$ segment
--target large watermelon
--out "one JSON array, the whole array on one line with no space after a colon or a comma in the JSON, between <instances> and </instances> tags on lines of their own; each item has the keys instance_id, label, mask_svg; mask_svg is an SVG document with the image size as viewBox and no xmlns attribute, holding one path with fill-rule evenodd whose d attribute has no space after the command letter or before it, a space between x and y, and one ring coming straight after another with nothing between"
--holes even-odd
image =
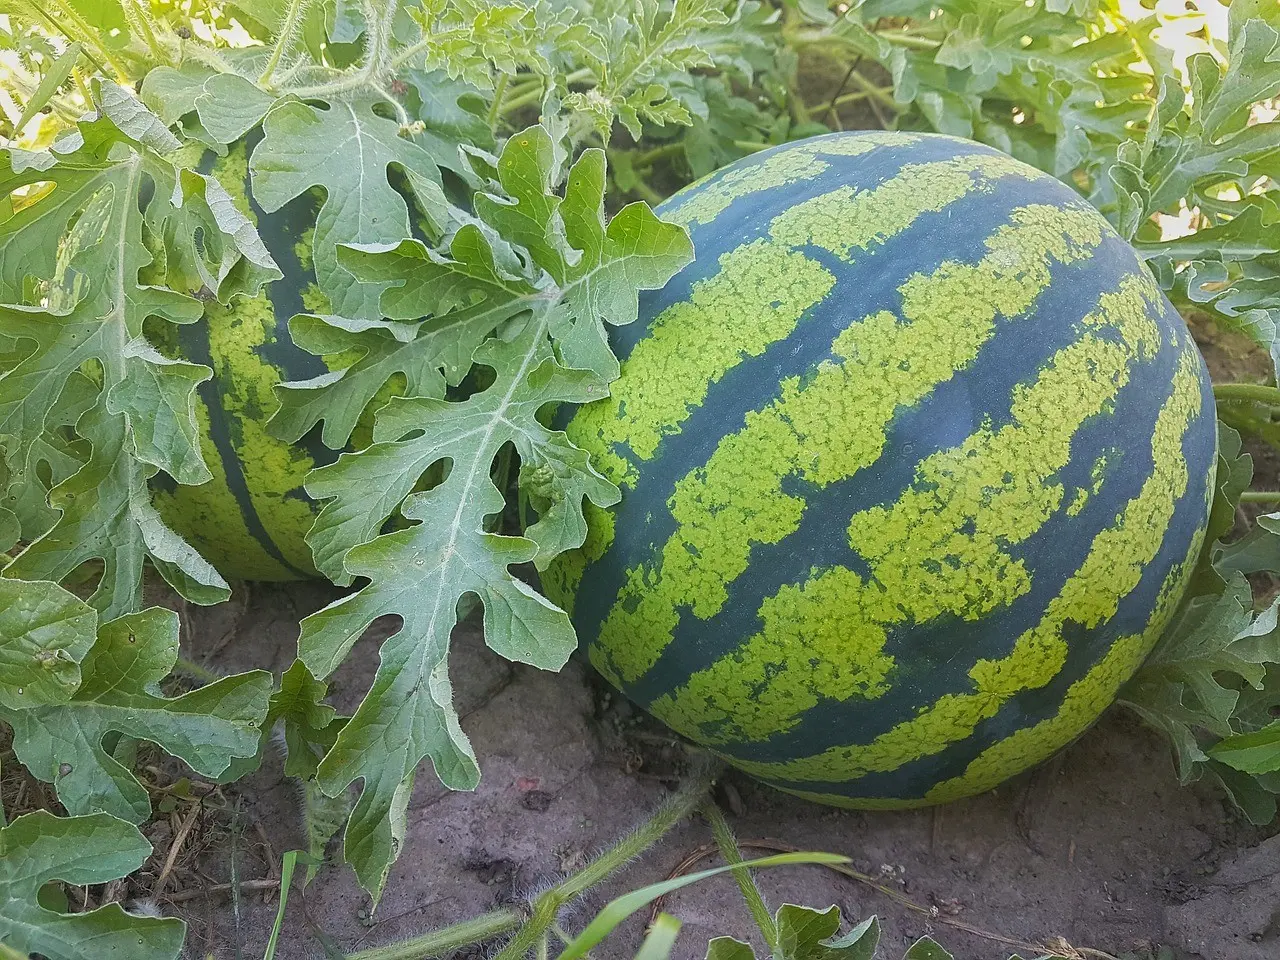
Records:
<instances>
[{"instance_id":1,"label":"large watermelon","mask_svg":"<svg viewBox=\"0 0 1280 960\"><path fill-rule=\"evenodd\" d=\"M977 794L1052 754L1093 722L1149 651L1177 604L1202 541L1215 465L1215 422L1207 370L1184 325L1133 251L1085 201L1062 183L986 146L945 136L878 132L830 135L758 153L676 194L660 211L691 228L697 260L642 305L641 321L614 337L623 370L610 398L579 409L567 432L624 491L617 509L592 512L585 546L554 564L543 579L552 598L568 607L595 666L616 686L678 731L778 787L816 800L860 807L919 805Z\"/></svg>"},{"instance_id":2,"label":"large watermelon","mask_svg":"<svg viewBox=\"0 0 1280 960\"><path fill-rule=\"evenodd\" d=\"M280 381L305 380L328 371L324 361L294 345L288 330L288 319L301 312L325 312L327 304L314 279L308 240L316 218L313 197L301 198L268 216L249 199L246 148L242 142L221 159L195 153L187 159L215 177L256 225L263 240L285 276L256 298L240 298L227 307L210 300L203 322L180 327L176 347L185 358L211 366L215 375L200 386L197 414L202 431L202 452L214 479L200 486L176 486L157 475L156 505L169 524L195 546L225 577L255 580L287 580L317 576L304 537L314 519L315 507L302 488L309 469L337 457L312 434L296 445L270 435L266 422L279 406L273 389Z\"/></svg>"}]
</instances>

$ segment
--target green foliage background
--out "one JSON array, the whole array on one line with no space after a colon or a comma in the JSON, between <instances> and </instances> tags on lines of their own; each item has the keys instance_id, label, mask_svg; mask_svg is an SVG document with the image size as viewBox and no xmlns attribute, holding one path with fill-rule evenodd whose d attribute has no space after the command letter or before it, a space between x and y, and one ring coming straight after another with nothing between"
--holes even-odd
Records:
<instances>
[{"instance_id":1,"label":"green foliage background","mask_svg":"<svg viewBox=\"0 0 1280 960\"><path fill-rule=\"evenodd\" d=\"M576 644L567 616L510 572L513 563L545 564L584 538L583 498L607 507L619 494L563 435L538 420L546 405L599 398L619 373L604 328L636 319L638 291L659 287L693 255L687 236L649 207L677 187L749 152L861 120L896 129L935 130L988 142L1074 185L1130 239L1187 318L1248 336L1273 366L1265 382L1220 385L1220 478L1210 546L1176 625L1123 698L1170 739L1181 779L1215 778L1255 822L1274 820L1280 784L1280 647L1276 605L1245 578L1280 572L1280 513L1231 540L1240 501L1280 499L1248 488L1253 466L1240 441L1280 445L1280 334L1280 7L1272 0L1145 5L1134 0L864 0L831 8L821 0L189 0L7 0L0 8L0 62L6 78L0 164L0 583L0 719L11 728L14 757L53 786L71 819L24 816L0 834L0 854L49 857L49 877L79 883L54 850L114 850L113 876L135 868L133 825L149 818L151 802L129 768L129 736L144 736L206 776L230 780L255 767L270 729L283 724L290 774L305 781L317 848L345 823L343 857L376 900L402 844L407 797L424 758L449 787L474 787L480 770L450 701L447 641L464 598L479 597L488 645L507 658L557 670ZM217 182L182 165L192 143L221 153L252 134L252 196L269 213L305 193L322 193L312 247L317 281L333 312L295 318L290 327L303 348L352 358L345 370L281 387L269 430L293 441L322 422L324 443L342 450L361 416L374 415L372 443L311 474L306 489L325 504L309 537L318 570L353 592L301 622L297 661L277 683L260 671L223 679L173 699L158 690L178 658L178 617L142 602L148 568L192 604L224 601L231 588L152 508L148 485L161 471L179 485L206 482L193 397L210 368L165 351L164 326L200 322L206 300L231 304L281 277L267 249ZM151 956L172 956L172 929L101 910L68 923L41 915L31 878L0 876L15 913L0 909L0 939L55 957L81 957L90 938L136 928ZM372 620L398 614L404 627L383 644L377 679L352 718L324 706L325 682ZM493 527L509 503L540 518L513 531ZM447 400L475 367L494 371L474 394ZM447 478L423 491L420 480L448 459ZM407 395L384 399L391 376L403 375ZM348 817L344 796L357 779L362 787ZM814 72L835 80L815 98ZM411 522L381 535L391 516Z\"/></svg>"}]
</instances>

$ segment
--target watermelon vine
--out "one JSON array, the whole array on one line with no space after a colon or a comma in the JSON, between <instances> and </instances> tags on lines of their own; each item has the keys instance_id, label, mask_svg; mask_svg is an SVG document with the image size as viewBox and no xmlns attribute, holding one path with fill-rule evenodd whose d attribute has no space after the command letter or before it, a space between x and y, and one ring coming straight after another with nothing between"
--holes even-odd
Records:
<instances>
[{"instance_id":1,"label":"watermelon vine","mask_svg":"<svg viewBox=\"0 0 1280 960\"><path fill-rule=\"evenodd\" d=\"M0 708L14 759L54 789L69 818L26 815L0 833L0 854L50 837L48 878L115 877L134 869L150 801L130 768L129 738L147 738L206 776L229 780L253 770L273 727L284 726L289 771L344 832L343 857L376 902L403 847L407 797L424 759L450 788L474 788L480 768L452 705L447 644L461 613L478 600L487 644L508 659L557 670L577 645L568 615L528 581L588 535L584 509L611 506L620 492L551 419L555 407L603 398L619 375L607 328L635 321L641 291L658 290L694 256L688 232L650 207L678 187L761 149L840 128L855 114L897 131L935 131L978 140L1064 180L1111 220L1192 325L1245 335L1271 362L1265 383L1218 384L1218 478L1207 541L1187 601L1120 701L1168 735L1181 779L1214 778L1255 822L1273 821L1280 787L1280 605L1263 588L1280 569L1280 513L1260 516L1242 533L1237 515L1280 494L1251 488L1253 449L1280 446L1280 172L1280 10L1263 0L1202 1L1193 12L1145 14L1122 0L871 0L834 6L809 0L248 0L180 5L161 0L13 0L0 18L0 66L6 77L0 180ZM179 615L147 601L149 570L189 604L219 604L233 591L206 542L221 534L186 535L182 509L218 486L259 512L242 536L265 542L273 510L300 529L297 553L275 545L263 569L321 574L350 592L301 622L296 663L277 681L256 670L168 697L157 687L178 664ZM28 882L0 872L23 916L0 915L0 943L22 924L21 950L76 957L74 942L136 930L150 956L174 956L174 927L105 909L81 915L66 948L38 933L45 918ZM326 683L371 622L398 616L371 687L351 718L325 706ZM252 309L280 327L246 353L288 348L294 367L272 384L236 369L208 331L232 329ZM274 490L226 481L228 451L250 451L290 480ZM245 381L229 439L211 440L211 399L233 372ZM60 867L68 843L115 852L96 873ZM815 98L797 79L813 63L833 64L840 83ZM341 798L360 781L350 814Z\"/></svg>"}]
</instances>

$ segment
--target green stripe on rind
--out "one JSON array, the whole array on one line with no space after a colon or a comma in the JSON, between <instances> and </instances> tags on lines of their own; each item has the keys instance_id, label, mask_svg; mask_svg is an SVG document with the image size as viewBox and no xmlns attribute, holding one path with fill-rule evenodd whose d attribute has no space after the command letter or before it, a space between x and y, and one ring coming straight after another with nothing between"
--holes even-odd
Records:
<instances>
[{"instance_id":1,"label":"green stripe on rind","mask_svg":"<svg viewBox=\"0 0 1280 960\"><path fill-rule=\"evenodd\" d=\"M1045 760L1083 733L1115 699L1120 689L1142 663L1170 621L1192 573L1203 538L1203 527L1196 535L1184 561L1175 566L1165 578L1148 628L1142 633L1119 638L1099 662L1069 688L1057 714L1030 727L1024 728L987 748L967 766L964 774L933 786L923 798L862 797L782 788L788 793L824 804L861 809L901 809L947 802L982 793L999 785L1011 776ZM1212 479L1207 488L1213 490Z\"/></svg>"},{"instance_id":2,"label":"green stripe on rind","mask_svg":"<svg viewBox=\"0 0 1280 960\"><path fill-rule=\"evenodd\" d=\"M1025 314L1051 280L1052 263L1068 263L1089 256L1101 240L1104 221L1090 210L1036 204L1020 208L986 242L987 254L976 264L946 262L929 276L917 274L900 287L902 321L888 311L875 314L845 329L832 345L840 363L824 362L803 384L798 377L782 382L780 398L764 410L746 414L745 428L724 438L708 462L681 479L669 504L679 527L662 549L660 564L632 569L590 652L592 663L614 682L632 682L653 666L670 640L684 608L701 618L710 618L727 600L727 586L748 568L752 543L777 543L798 528L805 501L782 491L784 479L791 477L824 486L874 463L884 451L887 427L898 409L916 404L937 385L967 366L995 333L997 316L1012 321Z\"/></svg>"},{"instance_id":3,"label":"green stripe on rind","mask_svg":"<svg viewBox=\"0 0 1280 960\"><path fill-rule=\"evenodd\" d=\"M678 731L707 745L762 740L794 728L806 711L824 699L872 698L887 693L892 659L881 653L890 627L907 621L920 626L945 613L976 620L1024 593L1031 585L1025 568L1004 549L1033 535L1062 505L1064 489L1053 478L1071 459L1073 437L1085 422L1105 412L1129 380L1130 363L1148 361L1160 347L1160 330L1148 311L1160 295L1151 278L1138 274L1123 281L1119 290L1100 296L1096 309L1077 324L1086 333L1048 359L1034 383L1015 388L1010 423L995 431L985 427L956 447L930 456L918 466L915 484L892 505L864 510L850 520L851 546L871 567L870 583L843 567L818 572L800 588L786 586L759 608L764 630L651 706L652 712ZM1112 330L1119 338L1099 338L1097 330Z\"/></svg>"},{"instance_id":4,"label":"green stripe on rind","mask_svg":"<svg viewBox=\"0 0 1280 960\"><path fill-rule=\"evenodd\" d=\"M937 213L972 193L989 193L1002 178L1037 179L1039 172L1005 154L973 153L938 161L904 165L889 179L873 189L858 191L848 185L795 204L775 217L770 226L770 238L788 247L814 245L852 262L858 253L872 250L908 229L924 214Z\"/></svg>"},{"instance_id":5,"label":"green stripe on rind","mask_svg":"<svg viewBox=\"0 0 1280 960\"><path fill-rule=\"evenodd\" d=\"M823 299L836 282L826 269L800 252L786 250L768 240L754 240L721 256L719 273L694 285L690 299L670 306L655 320L647 337L637 345L622 366L622 378L614 384L610 397L582 408L566 430L572 440L595 454L594 464L614 483L633 484L636 471L619 445L643 461L652 458L664 434L674 433L706 396L707 388L746 357L761 355L769 345L789 337L806 310Z\"/></svg>"},{"instance_id":6,"label":"green stripe on rind","mask_svg":"<svg viewBox=\"0 0 1280 960\"><path fill-rule=\"evenodd\" d=\"M1185 494L1189 478L1182 448L1183 437L1200 412L1202 400L1199 360L1191 346L1181 354L1170 395L1159 412L1152 442L1153 469L1138 495L1128 502L1114 524L1095 537L1086 560L1052 601L1041 622L1018 637L1009 656L999 660L981 660L968 672L973 682L972 692L944 695L915 717L868 743L837 746L816 755L779 762L731 761L749 774L772 780L841 782L854 781L868 773L893 770L910 761L936 753L970 736L980 722L995 715L1002 705L1018 693L1043 687L1059 673L1066 661L1067 648L1061 632L1068 621L1093 630L1114 615L1121 599L1139 583L1144 567L1156 557L1179 499Z\"/></svg>"},{"instance_id":7,"label":"green stripe on rind","mask_svg":"<svg viewBox=\"0 0 1280 960\"><path fill-rule=\"evenodd\" d=\"M272 387L287 377L260 356L257 349L287 332L267 294L239 298L229 305L209 303L205 314L211 363L222 409L214 412L229 436L238 463L228 466L211 443L210 411L201 404L202 450L216 479L198 487L182 486L156 494L157 507L176 531L194 543L209 563L237 579L290 580L317 575L304 537L314 520L314 507L301 496L303 478L315 463L302 447L271 437L264 425L279 405ZM246 216L255 218L246 196L247 162L242 145L217 161L211 172ZM249 502L244 502L227 483L227 468L241 472ZM248 521L251 514L270 541L260 543Z\"/></svg>"},{"instance_id":8,"label":"green stripe on rind","mask_svg":"<svg viewBox=\"0 0 1280 960\"><path fill-rule=\"evenodd\" d=\"M683 200L665 210L664 217L686 226L712 221L736 201L748 196L816 177L829 167L820 155L848 157L862 155L880 147L903 147L919 141L919 136L893 132L869 131L854 137L820 137L798 145L788 145L762 158L751 157L741 166L707 177L682 191Z\"/></svg>"},{"instance_id":9,"label":"green stripe on rind","mask_svg":"<svg viewBox=\"0 0 1280 960\"><path fill-rule=\"evenodd\" d=\"M153 491L153 501L157 510L174 531L192 544L203 557L226 575L245 580L280 581L296 579L298 575L274 558L247 528L239 502L227 484L225 469L220 452L210 438L208 410L203 401L197 400L196 415L200 429L202 455L214 478L200 486L182 486L172 490Z\"/></svg>"}]
</instances>

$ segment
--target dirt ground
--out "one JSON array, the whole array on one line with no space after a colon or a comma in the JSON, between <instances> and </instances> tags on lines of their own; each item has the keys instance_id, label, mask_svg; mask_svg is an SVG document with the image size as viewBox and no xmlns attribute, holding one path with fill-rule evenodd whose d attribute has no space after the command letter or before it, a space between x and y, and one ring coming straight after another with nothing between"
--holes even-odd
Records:
<instances>
[{"instance_id":1,"label":"dirt ground","mask_svg":"<svg viewBox=\"0 0 1280 960\"><path fill-rule=\"evenodd\" d=\"M1011 940L1047 944L1055 939L1116 954L1167 944L1179 960L1275 960L1280 954L1280 837L1264 841L1208 790L1178 787L1164 746L1129 716L1116 711L1051 763L986 796L933 810L884 813L839 812L785 796L731 774L730 819L740 837L847 854L858 868L936 912L936 918L908 910L876 891L816 867L783 868L761 874L762 889L773 903L838 904L847 918L877 914L885 922L884 956L896 960L905 946L927 932L967 960L1005 959L1015 947L956 928L956 921ZM449 793L423 768L409 808L406 845L373 920L349 869L328 867L290 907L281 957L290 960L324 956L309 924L346 950L367 949L481 913L559 877L621 832L640 822L670 788L665 777L679 765L679 751L575 660L559 676L507 665L485 648L476 625L464 624L455 633L451 671L463 724L481 759L483 780L475 793ZM226 671L261 666L280 672L294 656L297 618L325 603L333 592L315 584L254 587L251 605L228 638L232 608L190 612L194 657L225 641L218 660ZM267 877L266 837L275 857L302 842L296 790L273 758L256 776L229 789L250 825L237 844L239 878ZM175 907L191 924L189 957L261 957L276 907L256 891L242 898L238 921L226 895L195 898ZM685 921L675 956L701 959L710 935L751 936L751 924L732 879L716 878L671 898L664 907ZM664 877L711 837L708 825L694 818L626 870L568 924L578 926L609 897ZM333 702L342 710L352 710L376 668L377 624L335 678ZM191 867L213 883L229 879L229 837L215 838ZM644 919L634 921L597 953L602 958L630 958L643 933ZM151 827L158 850L166 850L171 828L164 820Z\"/></svg>"}]
</instances>

